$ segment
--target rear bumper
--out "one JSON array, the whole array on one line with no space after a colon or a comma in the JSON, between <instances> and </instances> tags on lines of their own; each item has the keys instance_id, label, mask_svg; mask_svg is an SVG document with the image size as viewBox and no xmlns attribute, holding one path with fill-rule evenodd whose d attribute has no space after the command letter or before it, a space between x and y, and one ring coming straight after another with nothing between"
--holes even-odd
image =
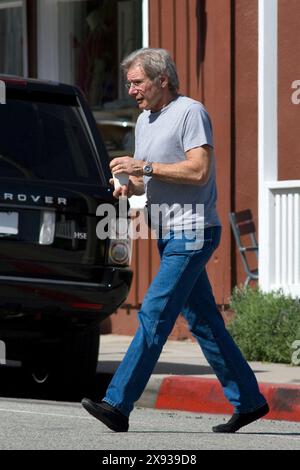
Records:
<instances>
[{"instance_id":1,"label":"rear bumper","mask_svg":"<svg viewBox=\"0 0 300 470\"><path fill-rule=\"evenodd\" d=\"M69 279L62 279L31 277L9 276L0 275L0 323L3 317L25 313L39 314L54 312L52 313L67 312L68 314L85 312L92 316L101 320L116 310L126 299L131 285L132 275L132 271L128 268L105 267L99 270L99 283L93 278L90 283L88 280L80 281Z\"/></svg>"}]
</instances>

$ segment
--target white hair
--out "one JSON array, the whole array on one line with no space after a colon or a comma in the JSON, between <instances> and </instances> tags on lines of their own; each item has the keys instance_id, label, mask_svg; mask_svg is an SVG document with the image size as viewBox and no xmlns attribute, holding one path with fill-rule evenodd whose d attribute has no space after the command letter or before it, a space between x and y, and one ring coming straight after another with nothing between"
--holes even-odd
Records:
<instances>
[{"instance_id":1,"label":"white hair","mask_svg":"<svg viewBox=\"0 0 300 470\"><path fill-rule=\"evenodd\" d=\"M179 83L176 66L168 51L164 49L152 48L142 48L131 53L122 61L121 66L124 72L127 73L130 68L135 65L140 65L149 79L153 80L157 79L164 74L169 78L169 89L172 93L176 93L179 87Z\"/></svg>"}]
</instances>

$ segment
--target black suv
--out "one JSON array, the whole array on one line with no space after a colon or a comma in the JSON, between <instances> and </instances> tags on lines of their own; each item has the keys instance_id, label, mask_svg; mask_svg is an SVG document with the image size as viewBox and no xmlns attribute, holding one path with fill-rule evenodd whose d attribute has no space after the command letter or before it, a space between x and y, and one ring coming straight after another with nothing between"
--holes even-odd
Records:
<instances>
[{"instance_id":1,"label":"black suv","mask_svg":"<svg viewBox=\"0 0 300 470\"><path fill-rule=\"evenodd\" d=\"M99 346L100 322L117 309L127 297L132 277L130 267L130 243L126 240L97 238L96 228L100 218L96 216L97 207L103 204L111 204L117 209L118 202L113 198L109 179L111 175L108 164L109 159L89 106L78 88L58 83L4 76L0 76L3 103L0 108L0 340L5 344L7 361L19 361L30 371L36 382L43 383L47 381L74 386L89 381L95 372Z\"/></svg>"}]
</instances>

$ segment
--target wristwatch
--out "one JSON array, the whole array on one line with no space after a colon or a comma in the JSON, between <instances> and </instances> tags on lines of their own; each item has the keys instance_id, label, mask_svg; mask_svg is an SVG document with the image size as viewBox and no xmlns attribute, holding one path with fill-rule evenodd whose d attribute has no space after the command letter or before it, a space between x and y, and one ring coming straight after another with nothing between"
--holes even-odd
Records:
<instances>
[{"instance_id":1,"label":"wristwatch","mask_svg":"<svg viewBox=\"0 0 300 470\"><path fill-rule=\"evenodd\" d=\"M146 176L151 176L153 172L153 168L151 163L148 163L144 165L143 170L143 174Z\"/></svg>"}]
</instances>

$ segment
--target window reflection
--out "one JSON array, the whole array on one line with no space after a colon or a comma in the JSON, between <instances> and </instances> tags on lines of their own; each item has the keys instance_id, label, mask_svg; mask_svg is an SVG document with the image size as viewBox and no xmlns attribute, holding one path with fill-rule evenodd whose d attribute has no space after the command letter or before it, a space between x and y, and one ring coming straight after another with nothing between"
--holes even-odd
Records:
<instances>
[{"instance_id":1,"label":"window reflection","mask_svg":"<svg viewBox=\"0 0 300 470\"><path fill-rule=\"evenodd\" d=\"M142 39L142 0L93 0L77 1L58 1L58 28L60 49L59 54L59 80L78 85L84 92L91 106L100 108L109 103L127 99L127 95L124 91L124 81L120 71L119 65L122 58L133 50L141 47Z\"/></svg>"},{"instance_id":2,"label":"window reflection","mask_svg":"<svg viewBox=\"0 0 300 470\"><path fill-rule=\"evenodd\" d=\"M2 73L9 74L23 75L24 71L23 66L23 24L22 1L11 3L11 7L8 2L2 3L2 6L6 6L1 9L1 1L0 3L0 70Z\"/></svg>"}]
</instances>

